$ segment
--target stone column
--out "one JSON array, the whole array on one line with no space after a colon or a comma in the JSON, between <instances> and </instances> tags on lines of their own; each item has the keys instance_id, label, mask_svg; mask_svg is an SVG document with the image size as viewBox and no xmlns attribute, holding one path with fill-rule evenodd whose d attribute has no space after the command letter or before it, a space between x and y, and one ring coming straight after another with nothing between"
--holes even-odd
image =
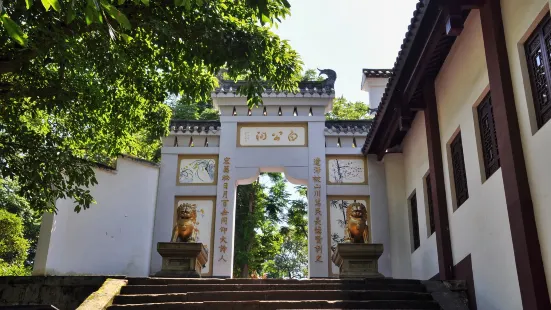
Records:
<instances>
[{"instance_id":1,"label":"stone column","mask_svg":"<svg viewBox=\"0 0 551 310\"><path fill-rule=\"evenodd\" d=\"M223 122L220 140L220 147L218 171L217 192L216 205L214 218L215 228L214 234L213 261L213 277L232 277L233 271L235 213L236 191L237 186L235 162L234 154L235 155L237 131L237 123Z\"/></svg>"},{"instance_id":2,"label":"stone column","mask_svg":"<svg viewBox=\"0 0 551 310\"><path fill-rule=\"evenodd\" d=\"M327 201L326 180L326 174L325 141L324 130L325 126L324 122L308 122L309 167L308 190L308 232L309 278L324 277L329 277L329 267L331 263L331 252L329 246L330 243L328 229Z\"/></svg>"}]
</instances>

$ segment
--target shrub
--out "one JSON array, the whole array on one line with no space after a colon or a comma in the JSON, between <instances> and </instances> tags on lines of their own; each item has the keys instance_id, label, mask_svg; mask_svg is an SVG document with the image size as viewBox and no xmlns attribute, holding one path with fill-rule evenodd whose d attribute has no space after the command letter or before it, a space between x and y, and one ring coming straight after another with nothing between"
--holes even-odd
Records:
<instances>
[{"instance_id":1,"label":"shrub","mask_svg":"<svg viewBox=\"0 0 551 310\"><path fill-rule=\"evenodd\" d=\"M29 247L28 241L23 237L23 227L21 219L16 215L1 209L0 210L0 260L9 265L16 264L16 265L24 263Z\"/></svg>"}]
</instances>

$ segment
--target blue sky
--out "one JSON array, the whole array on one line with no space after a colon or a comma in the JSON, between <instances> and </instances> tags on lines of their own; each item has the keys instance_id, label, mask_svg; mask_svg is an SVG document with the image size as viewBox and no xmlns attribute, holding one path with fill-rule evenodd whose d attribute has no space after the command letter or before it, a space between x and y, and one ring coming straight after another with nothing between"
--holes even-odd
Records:
<instances>
[{"instance_id":1,"label":"blue sky","mask_svg":"<svg viewBox=\"0 0 551 310\"><path fill-rule=\"evenodd\" d=\"M417 0L290 0L291 6L291 15L280 24L278 29L273 29L282 38L290 41L291 46L300 54L306 68L329 68L337 71L336 96L344 95L348 100L368 102L368 94L360 90L362 68L392 68L401 44L414 11Z\"/></svg>"}]
</instances>

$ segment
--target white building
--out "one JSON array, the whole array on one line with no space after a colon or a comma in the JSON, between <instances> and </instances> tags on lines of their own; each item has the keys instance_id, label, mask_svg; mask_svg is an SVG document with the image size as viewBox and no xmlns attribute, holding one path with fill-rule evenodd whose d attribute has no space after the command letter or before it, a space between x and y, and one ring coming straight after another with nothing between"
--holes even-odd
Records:
<instances>
[{"instance_id":1,"label":"white building","mask_svg":"<svg viewBox=\"0 0 551 310\"><path fill-rule=\"evenodd\" d=\"M364 69L361 88L370 92L370 107L378 112L373 122L326 122L323 114L331 109L334 76L329 70L327 81L303 83L298 94L288 94L266 89L263 106L249 111L243 98L235 95L236 84L226 83L213 93L214 101L222 116L220 122L173 122L169 136L165 137L160 168L121 157L116 171L97 170L99 184L92 190L99 204L77 215L67 201L58 201L58 215L45 215L35 267L35 274L125 274L133 276L147 276L160 270L160 257L156 251L156 242L170 240L176 205L183 201L195 203L201 211L200 238L209 249L209 264L203 271L205 276L228 277L232 274L235 186L252 182L261 172L280 171L293 183L307 185L309 190L309 264L311 277L335 277L335 268L330 262L331 233L340 231L334 206L355 200L366 204L370 213L370 242L383 244L385 249L379 262L380 270L387 277L423 279L461 279L467 281L471 307L486 310L550 310L551 248L551 217L550 200L551 168L547 159L551 154L551 26L548 0L420 0L393 70Z\"/></svg>"}]
</instances>

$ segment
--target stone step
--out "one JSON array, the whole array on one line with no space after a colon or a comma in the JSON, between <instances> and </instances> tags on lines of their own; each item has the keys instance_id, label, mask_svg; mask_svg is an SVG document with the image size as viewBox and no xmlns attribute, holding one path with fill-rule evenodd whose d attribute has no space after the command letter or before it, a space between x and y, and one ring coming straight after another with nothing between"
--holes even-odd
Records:
<instances>
[{"instance_id":1,"label":"stone step","mask_svg":"<svg viewBox=\"0 0 551 310\"><path fill-rule=\"evenodd\" d=\"M419 300L409 300L405 301L389 300L361 301L337 300L322 300L290 301L283 300L259 301L221 301L199 302L179 302L157 303L137 304L113 305L108 308L110 310L118 310L130 309L134 310L145 309L159 309L163 310L176 309L188 309L231 310L237 309L254 310L298 309L361 309L380 310L385 309L402 310L411 309L434 310L442 310L435 301Z\"/></svg>"},{"instance_id":2,"label":"stone step","mask_svg":"<svg viewBox=\"0 0 551 310\"><path fill-rule=\"evenodd\" d=\"M265 291L220 291L160 294L119 295L115 297L114 304L162 303L173 302L194 302L217 301L235 301L278 300L296 301L307 300L366 300L370 301L379 300L391 300L395 301L404 300L432 300L431 295L427 293L413 292L389 291L351 290L346 291L334 290L305 290L301 291L291 290L267 290Z\"/></svg>"},{"instance_id":3,"label":"stone step","mask_svg":"<svg viewBox=\"0 0 551 310\"><path fill-rule=\"evenodd\" d=\"M155 285L129 285L122 288L121 294L155 294L178 293L194 292L213 291L251 291L274 290L293 290L297 291L308 290L361 290L384 291L400 291L425 292L426 290L424 286L420 284L404 284L382 283L326 283L304 284L283 284L277 283L275 284L183 284Z\"/></svg>"},{"instance_id":4,"label":"stone step","mask_svg":"<svg viewBox=\"0 0 551 310\"><path fill-rule=\"evenodd\" d=\"M357 284L366 283L379 283L402 284L421 284L420 280L404 279L391 279L387 278L371 279L307 279L303 280L289 279L231 279L209 278L154 278L156 277L144 278L135 277L133 278L128 278L128 285L156 285L179 284L302 284L341 283Z\"/></svg>"}]
</instances>

